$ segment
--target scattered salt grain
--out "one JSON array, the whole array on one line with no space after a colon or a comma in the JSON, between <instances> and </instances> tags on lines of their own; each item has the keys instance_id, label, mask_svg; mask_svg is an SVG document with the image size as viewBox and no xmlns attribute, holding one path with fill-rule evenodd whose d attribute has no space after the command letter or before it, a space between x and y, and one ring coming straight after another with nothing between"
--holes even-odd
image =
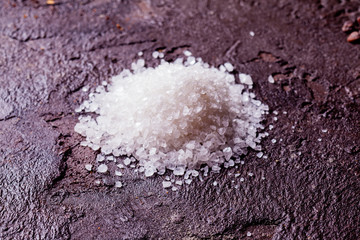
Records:
<instances>
[{"instance_id":1,"label":"scattered salt grain","mask_svg":"<svg viewBox=\"0 0 360 240\"><path fill-rule=\"evenodd\" d=\"M274 145L277 141L276 139L272 139L271 141Z\"/></svg>"},{"instance_id":2,"label":"scattered salt grain","mask_svg":"<svg viewBox=\"0 0 360 240\"><path fill-rule=\"evenodd\" d=\"M279 119L276 117L274 117L273 120L276 121Z\"/></svg>"},{"instance_id":3,"label":"scattered salt grain","mask_svg":"<svg viewBox=\"0 0 360 240\"><path fill-rule=\"evenodd\" d=\"M171 190L173 191L177 191L179 189L175 186L173 186Z\"/></svg>"},{"instance_id":4,"label":"scattered salt grain","mask_svg":"<svg viewBox=\"0 0 360 240\"><path fill-rule=\"evenodd\" d=\"M179 180L175 181L175 184L180 185L184 184L183 183L183 182L184 181Z\"/></svg>"},{"instance_id":5,"label":"scattered salt grain","mask_svg":"<svg viewBox=\"0 0 360 240\"><path fill-rule=\"evenodd\" d=\"M233 176L238 177L241 175L238 173L237 173Z\"/></svg>"},{"instance_id":6,"label":"scattered salt grain","mask_svg":"<svg viewBox=\"0 0 360 240\"><path fill-rule=\"evenodd\" d=\"M98 162L101 162L105 160L105 157L103 155L99 154L98 154L96 158L97 163Z\"/></svg>"},{"instance_id":7,"label":"scattered salt grain","mask_svg":"<svg viewBox=\"0 0 360 240\"><path fill-rule=\"evenodd\" d=\"M123 186L122 182L118 181L115 182L115 187L120 188Z\"/></svg>"},{"instance_id":8,"label":"scattered salt grain","mask_svg":"<svg viewBox=\"0 0 360 240\"><path fill-rule=\"evenodd\" d=\"M217 186L218 184L217 180L216 182L215 180L213 183L213 186Z\"/></svg>"},{"instance_id":9,"label":"scattered salt grain","mask_svg":"<svg viewBox=\"0 0 360 240\"><path fill-rule=\"evenodd\" d=\"M273 83L275 82L273 77L271 74L268 78L268 82Z\"/></svg>"},{"instance_id":10,"label":"scattered salt grain","mask_svg":"<svg viewBox=\"0 0 360 240\"><path fill-rule=\"evenodd\" d=\"M273 125L269 125L269 130L271 130L275 127Z\"/></svg>"},{"instance_id":11,"label":"scattered salt grain","mask_svg":"<svg viewBox=\"0 0 360 240\"><path fill-rule=\"evenodd\" d=\"M279 114L278 111L274 110L276 111L273 111L274 116L275 115L278 115Z\"/></svg>"},{"instance_id":12,"label":"scattered salt grain","mask_svg":"<svg viewBox=\"0 0 360 240\"><path fill-rule=\"evenodd\" d=\"M100 185L101 181L100 183L100 180L96 180L93 182L97 185Z\"/></svg>"},{"instance_id":13,"label":"scattered salt grain","mask_svg":"<svg viewBox=\"0 0 360 240\"><path fill-rule=\"evenodd\" d=\"M251 232L247 232L247 236L249 237L253 235L252 234Z\"/></svg>"},{"instance_id":14,"label":"scattered salt grain","mask_svg":"<svg viewBox=\"0 0 360 240\"><path fill-rule=\"evenodd\" d=\"M167 188L171 187L172 183L169 181L163 181L162 184L163 188Z\"/></svg>"},{"instance_id":15,"label":"scattered salt grain","mask_svg":"<svg viewBox=\"0 0 360 240\"><path fill-rule=\"evenodd\" d=\"M116 170L115 173L116 176L122 176L122 173L121 172Z\"/></svg>"},{"instance_id":16,"label":"scattered salt grain","mask_svg":"<svg viewBox=\"0 0 360 240\"><path fill-rule=\"evenodd\" d=\"M323 140L320 138L316 139L320 142Z\"/></svg>"},{"instance_id":17,"label":"scattered salt grain","mask_svg":"<svg viewBox=\"0 0 360 240\"><path fill-rule=\"evenodd\" d=\"M182 53L184 53L184 55L188 57L192 55L192 53L190 51L186 50Z\"/></svg>"},{"instance_id":18,"label":"scattered salt grain","mask_svg":"<svg viewBox=\"0 0 360 240\"><path fill-rule=\"evenodd\" d=\"M252 85L253 83L251 76L246 74L240 73L239 76L240 82L247 85Z\"/></svg>"},{"instance_id":19,"label":"scattered salt grain","mask_svg":"<svg viewBox=\"0 0 360 240\"><path fill-rule=\"evenodd\" d=\"M85 168L87 171L91 171L92 170L92 166L94 165L90 164L85 164Z\"/></svg>"},{"instance_id":20,"label":"scattered salt grain","mask_svg":"<svg viewBox=\"0 0 360 240\"><path fill-rule=\"evenodd\" d=\"M245 179L242 177L240 178L240 182L244 182Z\"/></svg>"},{"instance_id":21,"label":"scattered salt grain","mask_svg":"<svg viewBox=\"0 0 360 240\"><path fill-rule=\"evenodd\" d=\"M284 113L282 114L287 115L287 112L285 111L282 112Z\"/></svg>"},{"instance_id":22,"label":"scattered salt grain","mask_svg":"<svg viewBox=\"0 0 360 240\"><path fill-rule=\"evenodd\" d=\"M191 179L187 179L186 178L185 183L189 185L192 181Z\"/></svg>"},{"instance_id":23,"label":"scattered salt grain","mask_svg":"<svg viewBox=\"0 0 360 240\"><path fill-rule=\"evenodd\" d=\"M255 155L259 158L262 158L263 154L263 152L260 152Z\"/></svg>"},{"instance_id":24,"label":"scattered salt grain","mask_svg":"<svg viewBox=\"0 0 360 240\"><path fill-rule=\"evenodd\" d=\"M255 37L255 34L252 30L251 32L250 30L249 35L253 37L254 35Z\"/></svg>"},{"instance_id":25,"label":"scattered salt grain","mask_svg":"<svg viewBox=\"0 0 360 240\"><path fill-rule=\"evenodd\" d=\"M157 58L159 57L159 52L158 51L154 51L152 54L152 57L156 59Z\"/></svg>"},{"instance_id":26,"label":"scattered salt grain","mask_svg":"<svg viewBox=\"0 0 360 240\"><path fill-rule=\"evenodd\" d=\"M120 163L116 165L118 166L117 167L121 168L121 169L126 167L122 164Z\"/></svg>"},{"instance_id":27,"label":"scattered salt grain","mask_svg":"<svg viewBox=\"0 0 360 240\"><path fill-rule=\"evenodd\" d=\"M329 130L325 129L320 130L324 133L325 133Z\"/></svg>"},{"instance_id":28,"label":"scattered salt grain","mask_svg":"<svg viewBox=\"0 0 360 240\"><path fill-rule=\"evenodd\" d=\"M127 158L123 160L123 163L127 166L131 163L131 159L129 158Z\"/></svg>"},{"instance_id":29,"label":"scattered salt grain","mask_svg":"<svg viewBox=\"0 0 360 240\"><path fill-rule=\"evenodd\" d=\"M160 58L164 58L164 53L160 52L158 57Z\"/></svg>"},{"instance_id":30,"label":"scattered salt grain","mask_svg":"<svg viewBox=\"0 0 360 240\"><path fill-rule=\"evenodd\" d=\"M234 69L233 65L231 63L227 62L224 64L224 66L228 72L232 72Z\"/></svg>"},{"instance_id":31,"label":"scattered salt grain","mask_svg":"<svg viewBox=\"0 0 360 240\"><path fill-rule=\"evenodd\" d=\"M102 164L98 166L97 170L99 173L103 173L107 172L108 168L107 165L103 164Z\"/></svg>"},{"instance_id":32,"label":"scattered salt grain","mask_svg":"<svg viewBox=\"0 0 360 240\"><path fill-rule=\"evenodd\" d=\"M252 177L254 174L250 172L249 171L248 176Z\"/></svg>"}]
</instances>

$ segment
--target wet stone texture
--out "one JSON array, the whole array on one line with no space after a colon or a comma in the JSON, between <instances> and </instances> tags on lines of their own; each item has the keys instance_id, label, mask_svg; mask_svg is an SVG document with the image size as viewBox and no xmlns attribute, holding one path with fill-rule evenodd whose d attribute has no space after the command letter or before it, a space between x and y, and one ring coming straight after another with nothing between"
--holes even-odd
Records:
<instances>
[{"instance_id":1,"label":"wet stone texture","mask_svg":"<svg viewBox=\"0 0 360 240\"><path fill-rule=\"evenodd\" d=\"M312 0L294 1L191 1L140 0L136 1L91 0L65 1L26 0L5 0L0 3L0 239L360 239L360 45L347 43L347 34L341 30L345 21L355 21L360 14L358 1ZM78 144L84 139L73 131L78 115L73 111L89 94L81 90L85 85L93 89L103 81L129 67L131 62L138 58L137 53L142 50L149 67L157 64L150 54L157 49L163 49L167 60L175 60L186 48L215 67L227 61L233 63L237 71L252 74L256 97L270 106L271 112L263 123L270 135L262 143L266 159L256 157L253 151L242 158L238 168L226 169L185 186L175 193L162 188L163 176L147 178L128 169L123 170L122 188L114 188L113 168L109 165L111 174L88 172L84 167L86 163L94 164L97 153ZM268 83L268 75L273 75L274 83Z\"/></svg>"}]
</instances>

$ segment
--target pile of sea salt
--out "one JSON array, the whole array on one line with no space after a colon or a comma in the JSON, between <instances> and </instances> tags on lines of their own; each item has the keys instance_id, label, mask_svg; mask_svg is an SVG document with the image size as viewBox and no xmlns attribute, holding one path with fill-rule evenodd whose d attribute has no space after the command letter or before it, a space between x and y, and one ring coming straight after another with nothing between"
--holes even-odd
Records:
<instances>
[{"instance_id":1,"label":"pile of sea salt","mask_svg":"<svg viewBox=\"0 0 360 240\"><path fill-rule=\"evenodd\" d=\"M261 151L260 141L266 134L258 131L265 128L260 124L264 114L268 113L268 106L255 99L255 94L249 92L253 82L250 76L245 74L239 74L239 79L242 84L235 83L234 67L230 63L226 63L218 68L211 67L200 58L196 59L186 50L187 59L180 58L173 62L167 62L162 59L160 64L154 68L145 66L145 61L140 59L133 63L131 70L125 69L117 76L112 77L109 83L104 82L102 86L98 86L95 92L89 94L89 99L83 102L76 111L81 112L96 113L96 118L85 114L79 118L74 130L87 138L80 144L101 151L100 158L111 157L126 157L124 161L125 165L132 163L132 167L149 177L155 174L162 175L169 169L176 176L183 176L187 183L191 182L189 178L199 176L199 170L218 172L223 167L230 167L239 161L239 156L246 154L249 147L257 151ZM163 187L171 187L169 175L167 181L163 181ZM102 164L99 172L107 172L106 165ZM182 184L182 180L177 180L178 185Z\"/></svg>"}]
</instances>

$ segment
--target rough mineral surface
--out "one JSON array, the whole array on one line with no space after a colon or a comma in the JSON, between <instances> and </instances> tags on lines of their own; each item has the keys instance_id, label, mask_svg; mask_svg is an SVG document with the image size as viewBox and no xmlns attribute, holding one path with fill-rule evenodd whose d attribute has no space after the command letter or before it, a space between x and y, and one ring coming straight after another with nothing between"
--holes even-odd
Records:
<instances>
[{"instance_id":1,"label":"rough mineral surface","mask_svg":"<svg viewBox=\"0 0 360 240\"><path fill-rule=\"evenodd\" d=\"M0 239L10 240L39 239L243 239L251 232L251 239L360 239L360 135L360 78L359 59L360 45L346 42L347 34L341 31L344 21L355 21L360 14L358 1L314 0L295 1L261 0L196 1L142 0L135 1L93 0L66 1L56 0L49 6L46 1L7 0L0 3ZM130 66L141 50L147 65L156 67L159 61L151 56L154 50L165 52L165 61L175 61L186 49L212 66L218 66L229 61L238 72L251 74L256 98L270 107L264 126L270 137L262 139L264 157L258 158L255 151L250 150L237 166L203 178L185 182L181 186L161 176L149 178L125 168L113 168L107 160L94 164L99 153L78 144L86 139L74 131L79 115L73 111L87 99L90 91ZM124 174L114 181L106 179L108 173L114 174L117 169ZM164 181L180 187L178 191L161 188ZM97 173L97 167L104 162L109 168L107 173ZM92 172L87 171L84 164L93 164ZM270 83L266 77L272 75L275 83Z\"/></svg>"},{"instance_id":2,"label":"rough mineral surface","mask_svg":"<svg viewBox=\"0 0 360 240\"><path fill-rule=\"evenodd\" d=\"M86 137L87 141L81 144L96 150L100 147L103 154L124 155L133 155L138 159L139 165L144 167L146 176L151 176L156 172L162 174L168 169L173 170L174 175L183 175L186 169L199 169L203 163L215 169L233 156L238 157L247 153L247 148L260 149L259 143L261 137L265 135L257 133L258 129L264 127L260 124L263 114L269 110L267 106L254 99L254 94L249 94L241 84L235 84L235 77L227 72L223 72L200 61L196 63L189 57L184 64L181 58L170 64L164 61L155 68L143 68L144 61L140 59L141 66L133 73L125 69L120 75L112 78L106 90L102 86L97 88L97 93L90 93L90 99L86 101L79 107L87 112L94 112L100 115L95 118L81 116L79 123L75 126L75 130ZM251 79L249 75L241 74L247 79ZM232 70L227 62L227 67Z\"/></svg>"}]
</instances>

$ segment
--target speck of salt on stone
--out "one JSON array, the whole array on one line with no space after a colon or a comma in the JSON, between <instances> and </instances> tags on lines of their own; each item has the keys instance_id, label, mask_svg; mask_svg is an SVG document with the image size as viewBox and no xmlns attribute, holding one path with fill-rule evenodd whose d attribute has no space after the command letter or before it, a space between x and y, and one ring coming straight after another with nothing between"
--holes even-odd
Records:
<instances>
[{"instance_id":1,"label":"speck of salt on stone","mask_svg":"<svg viewBox=\"0 0 360 240\"><path fill-rule=\"evenodd\" d=\"M244 182L245 179L242 177L240 178L240 182Z\"/></svg>"},{"instance_id":2,"label":"speck of salt on stone","mask_svg":"<svg viewBox=\"0 0 360 240\"><path fill-rule=\"evenodd\" d=\"M263 152L260 152L255 155L259 158L262 158L263 154Z\"/></svg>"},{"instance_id":3,"label":"speck of salt on stone","mask_svg":"<svg viewBox=\"0 0 360 240\"><path fill-rule=\"evenodd\" d=\"M159 58L164 58L164 53L162 52L159 53Z\"/></svg>"},{"instance_id":4,"label":"speck of salt on stone","mask_svg":"<svg viewBox=\"0 0 360 240\"><path fill-rule=\"evenodd\" d=\"M255 174L252 173L250 172L247 174L251 177Z\"/></svg>"},{"instance_id":5,"label":"speck of salt on stone","mask_svg":"<svg viewBox=\"0 0 360 240\"><path fill-rule=\"evenodd\" d=\"M152 57L156 59L157 58L159 57L159 52L158 51L154 51L152 54Z\"/></svg>"},{"instance_id":6,"label":"speck of salt on stone","mask_svg":"<svg viewBox=\"0 0 360 240\"><path fill-rule=\"evenodd\" d=\"M123 163L127 166L128 165L131 163L131 159L129 158L125 158L127 159L124 159Z\"/></svg>"},{"instance_id":7,"label":"speck of salt on stone","mask_svg":"<svg viewBox=\"0 0 360 240\"><path fill-rule=\"evenodd\" d=\"M274 117L273 120L276 121L279 119L276 117Z\"/></svg>"},{"instance_id":8,"label":"speck of salt on stone","mask_svg":"<svg viewBox=\"0 0 360 240\"><path fill-rule=\"evenodd\" d=\"M115 182L115 187L120 188L123 186L122 182L118 181Z\"/></svg>"},{"instance_id":9,"label":"speck of salt on stone","mask_svg":"<svg viewBox=\"0 0 360 240\"><path fill-rule=\"evenodd\" d=\"M192 53L190 51L186 50L183 52L184 55L188 57L192 55Z\"/></svg>"},{"instance_id":10,"label":"speck of salt on stone","mask_svg":"<svg viewBox=\"0 0 360 240\"><path fill-rule=\"evenodd\" d=\"M244 165L246 163L244 161L240 161L240 164Z\"/></svg>"},{"instance_id":11,"label":"speck of salt on stone","mask_svg":"<svg viewBox=\"0 0 360 240\"><path fill-rule=\"evenodd\" d=\"M169 181L163 181L162 184L163 188L167 188L171 187L172 183Z\"/></svg>"},{"instance_id":12,"label":"speck of salt on stone","mask_svg":"<svg viewBox=\"0 0 360 240\"><path fill-rule=\"evenodd\" d=\"M122 164L120 163L116 165L118 166L117 167L121 168L121 169L126 167Z\"/></svg>"},{"instance_id":13,"label":"speck of salt on stone","mask_svg":"<svg viewBox=\"0 0 360 240\"><path fill-rule=\"evenodd\" d=\"M122 176L122 173L121 172L116 170L115 173L116 176Z\"/></svg>"},{"instance_id":14,"label":"speck of salt on stone","mask_svg":"<svg viewBox=\"0 0 360 240\"><path fill-rule=\"evenodd\" d=\"M253 37L254 35L255 37L255 34L252 30L251 32L250 30L249 35Z\"/></svg>"},{"instance_id":15,"label":"speck of salt on stone","mask_svg":"<svg viewBox=\"0 0 360 240\"><path fill-rule=\"evenodd\" d=\"M213 183L213 186L217 186L218 184L217 180L216 182L215 180Z\"/></svg>"},{"instance_id":16,"label":"speck of salt on stone","mask_svg":"<svg viewBox=\"0 0 360 240\"><path fill-rule=\"evenodd\" d=\"M274 83L275 82L273 76L271 74L268 78L268 80L270 83Z\"/></svg>"},{"instance_id":17,"label":"speck of salt on stone","mask_svg":"<svg viewBox=\"0 0 360 240\"><path fill-rule=\"evenodd\" d=\"M252 234L251 232L247 232L247 236L249 237L253 235Z\"/></svg>"},{"instance_id":18,"label":"speck of salt on stone","mask_svg":"<svg viewBox=\"0 0 360 240\"><path fill-rule=\"evenodd\" d=\"M180 185L184 184L183 183L183 182L184 181L179 180L175 181L175 184Z\"/></svg>"},{"instance_id":19,"label":"speck of salt on stone","mask_svg":"<svg viewBox=\"0 0 360 240\"><path fill-rule=\"evenodd\" d=\"M269 130L271 130L275 127L274 126L270 124L269 126Z\"/></svg>"},{"instance_id":20,"label":"speck of salt on stone","mask_svg":"<svg viewBox=\"0 0 360 240\"><path fill-rule=\"evenodd\" d=\"M320 138L316 139L320 142L323 140Z\"/></svg>"},{"instance_id":21,"label":"speck of salt on stone","mask_svg":"<svg viewBox=\"0 0 360 240\"><path fill-rule=\"evenodd\" d=\"M278 111L274 110L276 111L273 111L274 116L275 115L278 115Z\"/></svg>"},{"instance_id":22,"label":"speck of salt on stone","mask_svg":"<svg viewBox=\"0 0 360 240\"><path fill-rule=\"evenodd\" d=\"M101 181L100 183L100 180L96 180L93 182L97 185L100 185Z\"/></svg>"},{"instance_id":23,"label":"speck of salt on stone","mask_svg":"<svg viewBox=\"0 0 360 240\"><path fill-rule=\"evenodd\" d=\"M85 166L86 170L91 171L92 170L92 166L94 165L90 164L86 164Z\"/></svg>"},{"instance_id":24,"label":"speck of salt on stone","mask_svg":"<svg viewBox=\"0 0 360 240\"><path fill-rule=\"evenodd\" d=\"M277 141L276 139L272 139L271 141L274 145Z\"/></svg>"},{"instance_id":25,"label":"speck of salt on stone","mask_svg":"<svg viewBox=\"0 0 360 240\"><path fill-rule=\"evenodd\" d=\"M225 67L227 71L232 72L234 69L233 65L231 63L227 62L224 64L224 68Z\"/></svg>"},{"instance_id":26,"label":"speck of salt on stone","mask_svg":"<svg viewBox=\"0 0 360 240\"><path fill-rule=\"evenodd\" d=\"M108 168L107 165L103 164L102 164L98 166L97 170L99 173L103 173L107 172Z\"/></svg>"},{"instance_id":27,"label":"speck of salt on stone","mask_svg":"<svg viewBox=\"0 0 360 240\"><path fill-rule=\"evenodd\" d=\"M329 130L325 129L320 130L324 133L325 133Z\"/></svg>"},{"instance_id":28,"label":"speck of salt on stone","mask_svg":"<svg viewBox=\"0 0 360 240\"><path fill-rule=\"evenodd\" d=\"M189 185L190 183L191 185L192 180L191 179L187 179L186 178L185 183Z\"/></svg>"},{"instance_id":29,"label":"speck of salt on stone","mask_svg":"<svg viewBox=\"0 0 360 240\"><path fill-rule=\"evenodd\" d=\"M143 52L141 50L140 53L139 51L137 55L141 57L142 55L143 57Z\"/></svg>"},{"instance_id":30,"label":"speck of salt on stone","mask_svg":"<svg viewBox=\"0 0 360 240\"><path fill-rule=\"evenodd\" d=\"M108 83L106 81L102 81L102 85L105 86L107 86Z\"/></svg>"},{"instance_id":31,"label":"speck of salt on stone","mask_svg":"<svg viewBox=\"0 0 360 240\"><path fill-rule=\"evenodd\" d=\"M173 186L171 190L173 191L177 191L178 189L178 187L174 186Z\"/></svg>"},{"instance_id":32,"label":"speck of salt on stone","mask_svg":"<svg viewBox=\"0 0 360 240\"><path fill-rule=\"evenodd\" d=\"M283 111L283 114L286 115L287 115L287 111Z\"/></svg>"}]
</instances>

